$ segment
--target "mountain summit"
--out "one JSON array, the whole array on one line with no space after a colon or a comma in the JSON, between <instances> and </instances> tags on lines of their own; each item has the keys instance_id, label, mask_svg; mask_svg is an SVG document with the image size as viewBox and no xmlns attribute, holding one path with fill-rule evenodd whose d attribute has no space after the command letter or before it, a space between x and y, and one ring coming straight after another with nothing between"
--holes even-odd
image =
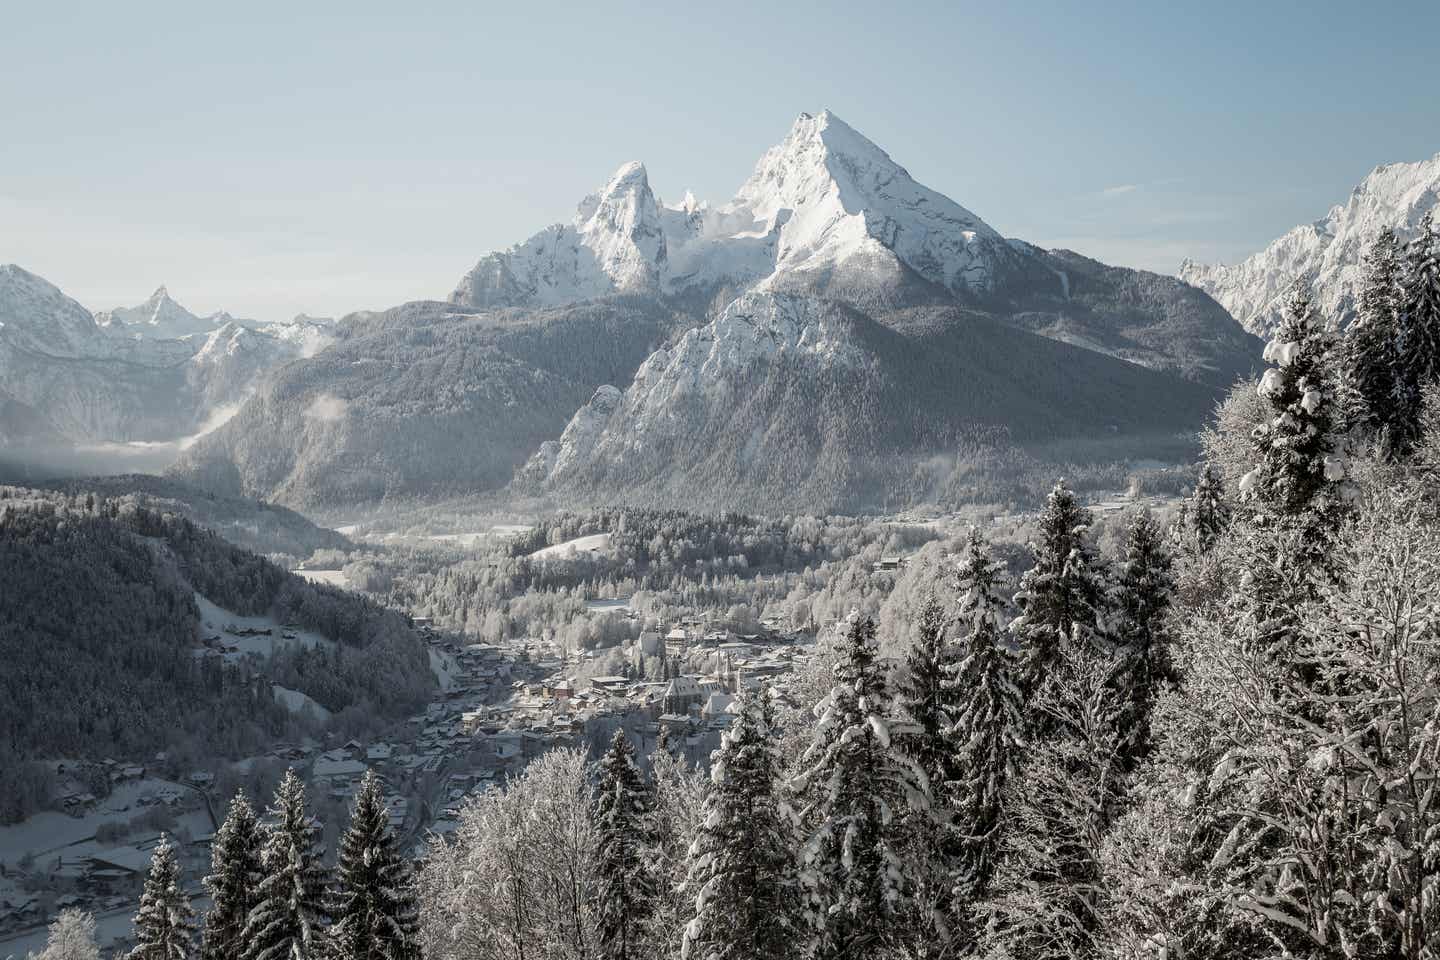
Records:
<instances>
[{"instance_id":1,"label":"mountain summit","mask_svg":"<svg viewBox=\"0 0 1440 960\"><path fill-rule=\"evenodd\" d=\"M972 212L921 184L879 147L827 111L815 117L802 113L783 142L766 153L727 210L733 214L747 214L767 232L778 231L775 273L832 271L854 261L871 262L891 254L923 277L953 292L983 291L992 287L995 263L1009 261L1014 254L1002 236Z\"/></svg>"},{"instance_id":2,"label":"mountain summit","mask_svg":"<svg viewBox=\"0 0 1440 960\"><path fill-rule=\"evenodd\" d=\"M223 318L212 317L202 318L192 313L172 298L165 286L161 284L145 302L135 307L121 308L95 313L95 320L107 333L138 339L177 339L200 333L205 333L223 325Z\"/></svg>"},{"instance_id":3,"label":"mountain summit","mask_svg":"<svg viewBox=\"0 0 1440 960\"><path fill-rule=\"evenodd\" d=\"M764 154L730 203L715 209L688 196L677 206L663 206L653 196L642 163L624 164L601 190L582 201L570 225L553 225L509 250L488 255L462 280L451 301L466 306L551 306L614 293L681 293L696 288L763 286L767 289L828 289L844 277L847 286L899 281L910 273L953 294L984 293L994 288L997 273L1020 259L1014 247L974 213L918 183L884 151L827 110L816 116L801 114L784 140Z\"/></svg>"}]
</instances>

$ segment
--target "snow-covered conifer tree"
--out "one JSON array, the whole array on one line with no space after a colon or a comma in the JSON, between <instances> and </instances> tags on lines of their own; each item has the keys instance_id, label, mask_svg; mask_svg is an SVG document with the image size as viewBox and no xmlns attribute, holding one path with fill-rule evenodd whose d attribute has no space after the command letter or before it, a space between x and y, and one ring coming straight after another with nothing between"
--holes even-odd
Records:
<instances>
[{"instance_id":1,"label":"snow-covered conifer tree","mask_svg":"<svg viewBox=\"0 0 1440 960\"><path fill-rule=\"evenodd\" d=\"M642 954L643 933L657 893L653 865L654 830L652 820L653 793L635 764L633 748L623 729L617 730L609 749L600 761L596 805L597 859L597 890L599 955L606 960L629 960Z\"/></svg>"},{"instance_id":2,"label":"snow-covered conifer tree","mask_svg":"<svg viewBox=\"0 0 1440 960\"><path fill-rule=\"evenodd\" d=\"M875 625L868 617L855 619L845 640L833 688L816 706L813 739L803 758L804 771L791 783L804 802L800 817L807 837L801 851L801 874L807 888L807 917L814 935L813 952L821 960L875 955L896 945L901 934L898 921L907 914L909 892L903 855L903 816L907 807L924 810L929 806L929 791L922 770L902 751L900 734L908 732L895 715L882 670L876 661Z\"/></svg>"},{"instance_id":3,"label":"snow-covered conifer tree","mask_svg":"<svg viewBox=\"0 0 1440 960\"><path fill-rule=\"evenodd\" d=\"M794 822L780 791L781 758L771 712L762 694L744 693L739 700L739 709L712 758L711 788L704 802L703 816L689 850L686 889L693 897L693 917L683 931L682 960L782 960L796 956L801 892L794 860Z\"/></svg>"},{"instance_id":4,"label":"snow-covered conifer tree","mask_svg":"<svg viewBox=\"0 0 1440 960\"><path fill-rule=\"evenodd\" d=\"M1136 512L1128 527L1123 560L1114 586L1115 634L1120 659L1112 677L1122 704L1117 720L1122 755L1132 767L1148 752L1150 744L1149 717L1158 686L1173 679L1169 637L1165 622L1173 587L1170 559L1165 552L1159 527L1147 511Z\"/></svg>"},{"instance_id":5,"label":"snow-covered conifer tree","mask_svg":"<svg viewBox=\"0 0 1440 960\"><path fill-rule=\"evenodd\" d=\"M1032 545L1036 563L1023 577L1015 600L1021 615L1011 624L1011 631L1021 648L1020 688L1028 698L1037 694L1060 657L1065 644L1086 648L1094 646L1103 632L1104 576L1100 563L1087 539L1092 517L1078 502L1062 480L1053 488L1039 522L1039 538Z\"/></svg>"},{"instance_id":6,"label":"snow-covered conifer tree","mask_svg":"<svg viewBox=\"0 0 1440 960\"><path fill-rule=\"evenodd\" d=\"M1334 336L1314 309L1305 288L1297 284L1277 332L1264 351L1264 358L1272 364L1260 381L1258 393L1266 405L1266 418L1251 435L1256 466L1240 480L1240 493L1258 525L1303 531L1304 565L1321 565L1347 507L1347 461L1338 436L1342 428L1333 354Z\"/></svg>"},{"instance_id":7,"label":"snow-covered conifer tree","mask_svg":"<svg viewBox=\"0 0 1440 960\"><path fill-rule=\"evenodd\" d=\"M280 783L268 813L273 822L266 828L266 840L262 858L264 876L257 889L257 902L242 933L245 951L243 960L310 960L321 957L325 948L324 935L326 878L319 845L319 827L307 810L304 784L291 769Z\"/></svg>"},{"instance_id":8,"label":"snow-covered conifer tree","mask_svg":"<svg viewBox=\"0 0 1440 960\"><path fill-rule=\"evenodd\" d=\"M1109 894L1101 863L1106 831L1117 809L1124 778L1116 720L1120 708L1111 683L1111 660L1091 650L1067 646L1055 668L1055 682L1047 685L1027 706L1048 713L1051 736L1026 746L1023 769L1009 781L1006 798L1005 825L990 896L978 909L984 919L982 957L1069 959L1103 956L1105 932L1100 922Z\"/></svg>"},{"instance_id":9,"label":"snow-covered conifer tree","mask_svg":"<svg viewBox=\"0 0 1440 960\"><path fill-rule=\"evenodd\" d=\"M661 750L658 744L651 756L651 780L654 796L653 822L655 835L654 864L657 892L648 930L649 954L654 957L671 958L676 956L682 944L680 933L694 916L695 896L686 886L690 846L704 818L704 803L709 791L710 777L683 757Z\"/></svg>"},{"instance_id":10,"label":"snow-covered conifer tree","mask_svg":"<svg viewBox=\"0 0 1440 960\"><path fill-rule=\"evenodd\" d=\"M946 633L947 622L943 607L932 593L924 601L919 612L914 641L906 656L906 676L898 691L897 705L915 729L905 739L905 746L912 759L924 770L933 785L955 779L955 751L946 734L953 720L954 692L945 683L954 671L958 653Z\"/></svg>"},{"instance_id":11,"label":"snow-covered conifer tree","mask_svg":"<svg viewBox=\"0 0 1440 960\"><path fill-rule=\"evenodd\" d=\"M72 908L61 911L55 920L49 924L46 945L39 954L29 954L27 960L99 960L99 948L95 940L95 919L91 913Z\"/></svg>"},{"instance_id":12,"label":"snow-covered conifer tree","mask_svg":"<svg viewBox=\"0 0 1440 960\"><path fill-rule=\"evenodd\" d=\"M946 613L932 592L923 602L917 618L915 637L906 657L906 668L897 694L897 709L912 729L899 738L902 747L924 773L931 790L931 807L907 812L905 834L906 854L914 881L912 892L916 918L911 933L916 956L934 955L952 936L954 874L958 863L961 839L955 820L957 806L955 790L961 777L960 746L950 735L961 702L952 681L959 662L959 650L948 634Z\"/></svg>"},{"instance_id":13,"label":"snow-covered conifer tree","mask_svg":"<svg viewBox=\"0 0 1440 960\"><path fill-rule=\"evenodd\" d=\"M1206 462L1202 468L1189 504L1188 520L1194 531L1195 548L1202 554L1211 550L1230 524L1230 508L1224 497L1224 483L1220 472L1213 464Z\"/></svg>"},{"instance_id":14,"label":"snow-covered conifer tree","mask_svg":"<svg viewBox=\"0 0 1440 960\"><path fill-rule=\"evenodd\" d=\"M188 896L184 891L174 845L163 834L160 843L155 847L134 923L136 946L129 955L134 960L188 960L192 953L195 928L195 915Z\"/></svg>"},{"instance_id":15,"label":"snow-covered conifer tree","mask_svg":"<svg viewBox=\"0 0 1440 960\"><path fill-rule=\"evenodd\" d=\"M234 960L244 952L241 935L256 900L256 891L262 875L262 850L264 839L262 828L246 795L240 790L232 800L225 821L216 833L211 846L211 873L202 880L211 900L211 906L205 915L203 927L202 960Z\"/></svg>"},{"instance_id":16,"label":"snow-covered conifer tree","mask_svg":"<svg viewBox=\"0 0 1440 960\"><path fill-rule=\"evenodd\" d=\"M978 530L971 530L959 577L960 599L958 621L964 653L947 685L957 705L953 722L947 734L959 752L960 781L954 787L957 805L956 829L963 839L956 875L956 894L964 907L985 896L994 873L1001 832L1003 796L1017 763L1023 725L1020 692L1013 679L1015 663L1005 648L1001 623L1006 604L999 591L999 570Z\"/></svg>"},{"instance_id":17,"label":"snow-covered conifer tree","mask_svg":"<svg viewBox=\"0 0 1440 960\"><path fill-rule=\"evenodd\" d=\"M410 864L397 848L380 784L373 772L367 772L353 804L349 828L341 839L336 874L337 886L331 898L330 912L333 922L329 934L336 951L347 960L415 960L418 956L418 908Z\"/></svg>"},{"instance_id":18,"label":"snow-covered conifer tree","mask_svg":"<svg viewBox=\"0 0 1440 960\"><path fill-rule=\"evenodd\" d=\"M1426 388L1440 379L1440 231L1436 230L1432 213L1427 213L1422 222L1420 232L1407 246L1403 271L1403 284L1399 299L1394 430L1397 435L1396 449L1407 452L1417 439Z\"/></svg>"},{"instance_id":19,"label":"snow-covered conifer tree","mask_svg":"<svg viewBox=\"0 0 1440 960\"><path fill-rule=\"evenodd\" d=\"M1371 433L1393 433L1396 391L1400 257L1400 248L1393 230L1386 226L1380 233L1365 256L1365 270L1357 299L1355 316L1346 332L1342 348L1344 396L1348 422Z\"/></svg>"}]
</instances>

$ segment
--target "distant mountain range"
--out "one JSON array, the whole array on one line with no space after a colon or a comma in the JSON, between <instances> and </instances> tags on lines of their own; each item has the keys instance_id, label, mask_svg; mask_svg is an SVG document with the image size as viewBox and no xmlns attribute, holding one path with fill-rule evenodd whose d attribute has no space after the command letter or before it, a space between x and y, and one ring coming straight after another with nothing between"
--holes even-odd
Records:
<instances>
[{"instance_id":1,"label":"distant mountain range","mask_svg":"<svg viewBox=\"0 0 1440 960\"><path fill-rule=\"evenodd\" d=\"M1313 288L1318 305L1327 315L1341 321L1347 320L1353 308L1363 269L1363 256L1382 228L1389 226L1404 240L1413 235L1424 215L1440 206L1440 153L1427 161L1379 165L1358 184L1344 203L1335 205L1324 218L1294 228L1254 255L1234 265L1203 265L1187 260L1180 266L1179 277L1212 295L1250 332L1266 337L1278 323L1289 290L1297 279L1305 279Z\"/></svg>"},{"instance_id":2,"label":"distant mountain range","mask_svg":"<svg viewBox=\"0 0 1440 960\"><path fill-rule=\"evenodd\" d=\"M958 444L1029 444L1194 431L1221 390L1257 365L1260 344L1205 293L1177 279L1116 267L1004 237L973 213L916 182L878 147L829 113L800 116L784 141L766 153L732 201L715 209L688 196L674 207L655 199L643 164L628 163L579 206L575 219L480 260L449 297L341 319L331 348L276 370L238 414L185 452L175 472L197 483L310 508L467 493L504 487L568 498L694 500L696 481L716 506L801 502L811 509L865 507L892 481L917 491Z\"/></svg>"},{"instance_id":3,"label":"distant mountain range","mask_svg":"<svg viewBox=\"0 0 1440 960\"><path fill-rule=\"evenodd\" d=\"M100 442L173 442L207 428L248 396L267 373L288 360L318 352L330 341L329 324L304 318L290 323L267 324L238 320L223 313L200 319L173 301L162 287L142 306L94 314L41 278L13 264L0 266L0 440L13 448Z\"/></svg>"}]
</instances>

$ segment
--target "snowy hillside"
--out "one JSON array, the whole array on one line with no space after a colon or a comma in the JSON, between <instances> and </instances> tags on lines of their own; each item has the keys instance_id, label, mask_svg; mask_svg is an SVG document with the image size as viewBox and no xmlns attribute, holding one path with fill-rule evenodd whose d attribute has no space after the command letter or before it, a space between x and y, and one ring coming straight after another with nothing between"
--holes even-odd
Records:
<instances>
[{"instance_id":1,"label":"snowy hillside","mask_svg":"<svg viewBox=\"0 0 1440 960\"><path fill-rule=\"evenodd\" d=\"M1331 316L1345 316L1351 308L1360 277L1363 255L1383 227L1392 227L1403 241L1414 234L1422 216L1440 206L1440 153L1428 160L1412 163L1396 163L1377 166L1353 191L1346 201L1333 207L1323 219L1294 228L1260 252L1235 265L1204 265L1187 260L1180 266L1179 277L1211 294L1252 333L1267 337L1277 323L1287 290L1297 278L1306 278L1313 284L1321 310Z\"/></svg>"}]
</instances>

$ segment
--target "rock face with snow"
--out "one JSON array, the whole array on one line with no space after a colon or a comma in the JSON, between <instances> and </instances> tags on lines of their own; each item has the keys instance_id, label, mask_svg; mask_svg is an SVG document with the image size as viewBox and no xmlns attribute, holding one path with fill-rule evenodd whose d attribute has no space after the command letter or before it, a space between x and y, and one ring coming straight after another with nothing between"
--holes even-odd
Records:
<instances>
[{"instance_id":1,"label":"rock face with snow","mask_svg":"<svg viewBox=\"0 0 1440 960\"><path fill-rule=\"evenodd\" d=\"M637 162L623 165L600 192L584 198L571 225L553 225L507 252L485 256L462 281L451 299L458 304L475 307L514 306L553 306L619 293L646 293L658 289L667 263L666 240L660 224L661 212L649 185L645 168Z\"/></svg>"},{"instance_id":2,"label":"rock face with snow","mask_svg":"<svg viewBox=\"0 0 1440 960\"><path fill-rule=\"evenodd\" d=\"M976 214L916 181L881 149L828 111L815 116L802 114L782 142L766 152L731 201L715 209L687 194L681 204L666 206L655 199L641 163L626 163L599 192L583 200L571 224L551 226L518 246L484 257L452 293L452 302L474 308L550 306L617 294L641 294L695 303L724 302L747 290L804 293L837 299L869 311L958 302L979 308L1043 335L1211 383L1228 383L1251 366L1260 348L1211 300L1149 274L1085 262L1076 280L1076 255L1006 239Z\"/></svg>"},{"instance_id":3,"label":"rock face with snow","mask_svg":"<svg viewBox=\"0 0 1440 960\"><path fill-rule=\"evenodd\" d=\"M199 319L170 298L163 287L142 306L95 316L47 281L14 265L0 266L0 396L5 398L11 423L20 420L22 412L35 411L41 419L25 416L34 426L30 442L169 441L191 434L214 418L217 408L235 406L273 367L315 348L319 332L311 323L251 327L225 316Z\"/></svg>"},{"instance_id":4,"label":"rock face with snow","mask_svg":"<svg viewBox=\"0 0 1440 960\"><path fill-rule=\"evenodd\" d=\"M1440 153L1428 160L1414 163L1394 163L1376 167L1353 191L1346 201L1333 207L1324 218L1292 229L1260 252L1235 265L1203 265L1187 260L1180 266L1179 278L1209 293L1252 333L1268 337L1278 324L1289 289L1297 279L1311 284L1318 307L1328 316L1345 320L1352 310L1363 268L1363 256L1382 228L1389 226L1404 240L1414 235L1423 216L1440 206Z\"/></svg>"},{"instance_id":5,"label":"rock face with snow","mask_svg":"<svg viewBox=\"0 0 1440 960\"><path fill-rule=\"evenodd\" d=\"M936 495L956 471L955 450L970 443L1023 443L1094 431L1164 431L1168 424L1201 419L1214 401L1211 390L1097 353L1035 336L955 307L918 307L878 320L845 303L809 295L756 290L738 297L710 322L647 357L624 392L605 386L574 417L557 441L546 442L516 477L520 490L570 499L729 509L854 511L874 508L899 489L920 497Z\"/></svg>"}]
</instances>

